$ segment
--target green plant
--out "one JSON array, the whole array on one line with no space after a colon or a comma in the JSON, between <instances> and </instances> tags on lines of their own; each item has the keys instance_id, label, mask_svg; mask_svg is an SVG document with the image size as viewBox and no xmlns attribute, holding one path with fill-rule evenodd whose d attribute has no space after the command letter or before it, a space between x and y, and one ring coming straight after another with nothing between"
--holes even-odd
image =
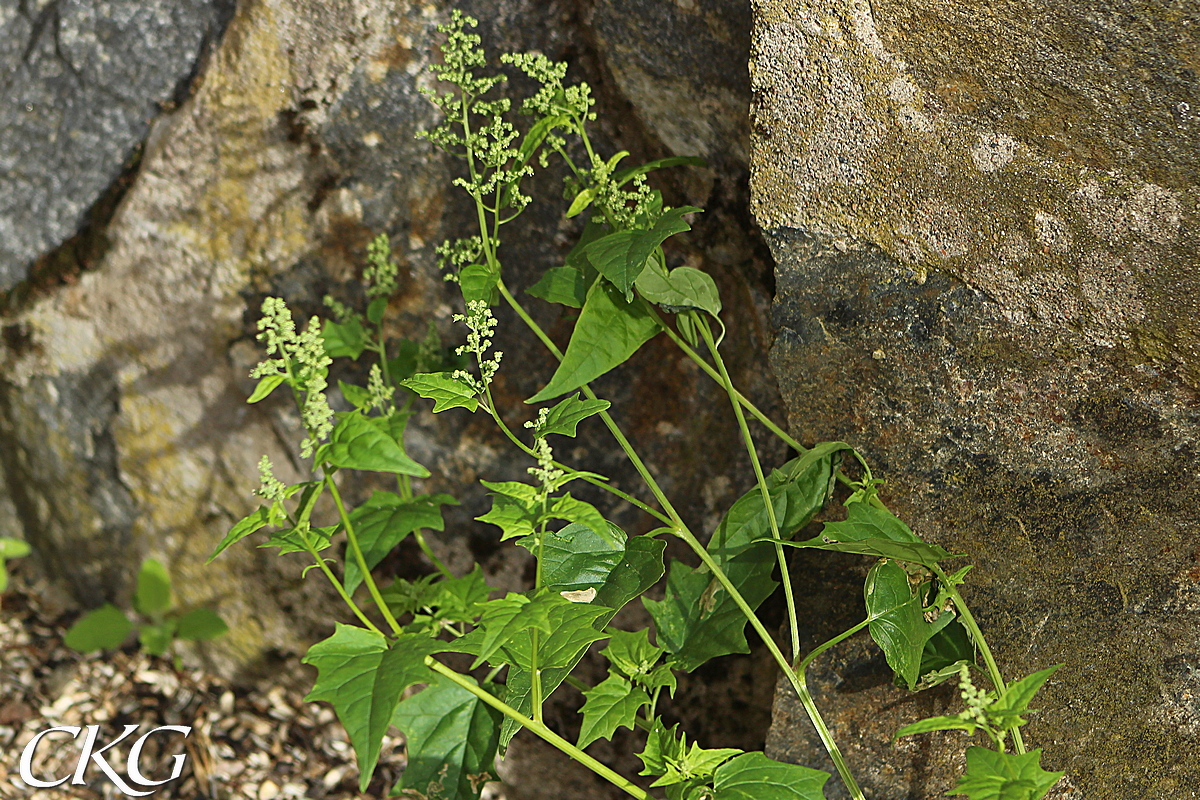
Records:
<instances>
[{"instance_id":1,"label":"green plant","mask_svg":"<svg viewBox=\"0 0 1200 800\"><path fill-rule=\"evenodd\" d=\"M805 670L823 651L865 628L883 650L899 684L917 691L974 668L978 651L998 699L972 719L978 729L996 734L988 757L972 757L961 788L974 798L1038 798L1048 787L1013 784L1005 771L1036 762L1012 717L992 721L1016 687L1033 687L1035 677L1008 686L960 591L969 566L948 574L941 563L959 557L920 539L882 504L868 464L849 444L828 441L806 449L735 390L720 352L721 302L714 280L698 268L668 268L662 244L687 229L695 207L667 208L645 178L653 170L699 162L679 157L621 169L626 152L606 159L595 153L585 127L594 116L588 87L563 85L566 68L539 55L508 55L500 59L540 84L519 110L533 120L522 136L513 125L509 100L487 98L503 77L476 75L485 62L469 18L453 13L437 73L447 91L431 95L445 119L425 135L433 144L465 161L467 175L454 181L473 201L479 226L473 235L440 246L441 265L462 290L466 341L456 352L469 363L446 364L427 344L388 341L381 326L397 276L384 235L371 244L364 280L368 302L364 314L328 297L334 320L311 319L301 332L281 299L267 298L259 328L269 358L252 373L261 380L249 400L256 403L286 384L300 410L306 434L300 452L312 460L312 478L287 487L276 479L265 456L261 464L263 506L234 526L213 555L263 528L272 529L264 546L308 554L358 620L311 648L304 660L319 671L310 699L332 702L356 751L363 790L371 780L385 730L393 723L407 735L408 767L395 791L430 797L474 798L514 734L528 730L638 799L654 795L582 750L622 726L646 731L642 773L671 800L819 798L829 774L734 749L704 749L656 713L662 691L675 692L677 671L690 671L712 658L748 650L744 629L750 624L795 689L852 797L864 797L807 688ZM664 333L726 392L754 470L756 487L735 502L706 546L688 527L589 382L624 363L646 340ZM428 545L424 531L443 529L441 510L453 498L415 493L411 479L430 475L404 451L404 431L416 397L433 401L434 414L454 409L486 414L531 462L530 481L483 481L493 504L481 518L536 557L535 583L528 591L493 598L480 570L454 577ZM503 280L500 231L530 203L521 182L554 156L568 165L567 217L591 213L577 246L526 293L580 310L565 352L537 325ZM865 583L866 619L801 659L797 605L792 595L787 546L862 554L876 559ZM490 390L503 355L492 350L493 304L509 306L560 363L546 385L526 402L558 401L538 409L526 440L507 423ZM557 460L550 437L571 437L594 416L606 427L644 482L650 501L619 490L603 476ZM640 597L667 572L662 559L668 535L687 543L701 564L670 563L665 600L642 599L656 632L616 630L609 625L619 608ZM566 489L581 480L635 506L660 523L646 535L629 536ZM380 587L371 570L409 534L429 558L437 574ZM565 682L584 693L580 737L572 744L543 721L544 700ZM338 382L351 410L335 414L326 397L329 365L335 357L374 356L365 387ZM347 508L335 477L340 469L392 473L396 492L376 492L357 508ZM771 470L764 470L752 440L748 414L801 455ZM779 570L788 613L788 642L778 644L755 611L778 588ZM827 523L816 538L792 540L829 501L838 482L848 487L846 520ZM591 644L605 639L610 674L594 687L570 675ZM474 658L465 674L433 656L455 652ZM327 496L337 513L325 525L313 520L318 501ZM344 567L327 555L335 539L346 541ZM364 609L353 598L361 586L370 600ZM418 683L426 688L402 701L405 690ZM857 480L841 467L852 458Z\"/></svg>"},{"instance_id":2,"label":"green plant","mask_svg":"<svg viewBox=\"0 0 1200 800\"><path fill-rule=\"evenodd\" d=\"M171 580L161 563L153 559L145 559L138 574L134 605L141 618L135 622L113 604L106 604L86 614L74 623L64 636L64 644L82 653L119 647L136 628L141 647L149 654L163 656L176 639L194 641L209 640L227 632L226 623L210 608L203 607L186 610L173 608Z\"/></svg>"},{"instance_id":3,"label":"green plant","mask_svg":"<svg viewBox=\"0 0 1200 800\"><path fill-rule=\"evenodd\" d=\"M6 560L28 556L31 551L29 545L22 540L8 537L0 537L0 594L7 589L9 577L6 567Z\"/></svg>"}]
</instances>

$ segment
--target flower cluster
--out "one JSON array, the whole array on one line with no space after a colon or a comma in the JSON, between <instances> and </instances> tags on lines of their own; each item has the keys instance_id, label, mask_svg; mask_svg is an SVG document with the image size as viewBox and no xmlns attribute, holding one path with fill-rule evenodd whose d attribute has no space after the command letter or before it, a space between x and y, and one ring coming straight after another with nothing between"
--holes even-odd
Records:
<instances>
[{"instance_id":1,"label":"flower cluster","mask_svg":"<svg viewBox=\"0 0 1200 800\"><path fill-rule=\"evenodd\" d=\"M267 355L276 357L267 359L257 365L251 373L251 377L260 378L270 375L284 375L296 392L303 394L302 421L309 434L301 444L301 457L309 457L317 444L325 439L332 432L334 414L326 398L328 368L332 361L326 351L319 318L313 316L302 333L297 333L291 312L281 298L269 297L263 301L262 316L258 323L258 339L264 342Z\"/></svg>"},{"instance_id":2,"label":"flower cluster","mask_svg":"<svg viewBox=\"0 0 1200 800\"><path fill-rule=\"evenodd\" d=\"M454 321L465 323L469 330L466 344L458 347L455 353L462 355L469 353L475 355L480 371L480 377L476 378L463 370L455 370L453 377L473 387L477 393L483 394L492 381L500 363L503 353L499 351L494 352L490 358L484 357L492 344L491 338L495 330L496 320L487 304L482 301L470 301L467 305L467 315L454 315Z\"/></svg>"},{"instance_id":3,"label":"flower cluster","mask_svg":"<svg viewBox=\"0 0 1200 800\"><path fill-rule=\"evenodd\" d=\"M267 455L262 455L258 467L260 474L260 487L257 491L258 495L274 502L285 500L285 485L273 475L273 466Z\"/></svg>"},{"instance_id":4,"label":"flower cluster","mask_svg":"<svg viewBox=\"0 0 1200 800\"><path fill-rule=\"evenodd\" d=\"M542 484L544 494L548 495L559 487L565 474L564 471L555 467L551 448L545 437L541 432L545 426L549 409L541 408L537 420L525 422L525 427L533 430L535 434L533 449L537 462L537 466L528 468L527 472Z\"/></svg>"},{"instance_id":5,"label":"flower cluster","mask_svg":"<svg viewBox=\"0 0 1200 800\"><path fill-rule=\"evenodd\" d=\"M397 285L398 265L392 259L390 243L387 234L381 233L369 243L367 251L367 265L364 269L363 278L368 298L373 300L380 297L389 297L395 290Z\"/></svg>"}]
</instances>

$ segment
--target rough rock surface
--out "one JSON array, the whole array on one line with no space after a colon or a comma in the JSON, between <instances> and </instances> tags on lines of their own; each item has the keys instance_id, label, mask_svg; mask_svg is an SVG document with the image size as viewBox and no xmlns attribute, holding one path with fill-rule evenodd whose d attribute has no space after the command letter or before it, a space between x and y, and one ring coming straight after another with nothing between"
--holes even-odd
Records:
<instances>
[{"instance_id":1,"label":"rough rock surface","mask_svg":"<svg viewBox=\"0 0 1200 800\"><path fill-rule=\"evenodd\" d=\"M152 121L162 108L180 100L209 43L218 38L233 8L233 0L187 0L166 4L148 4L139 0L3 0L0 4L0 293L24 279L33 260L75 234L87 219L88 212L134 159Z\"/></svg>"},{"instance_id":2,"label":"rough rock surface","mask_svg":"<svg viewBox=\"0 0 1200 800\"><path fill-rule=\"evenodd\" d=\"M536 49L571 63L573 74L590 82L602 103L595 139L608 153L627 148L640 160L700 151L710 168L660 176L669 203L706 206L694 231L670 251L671 265L687 263L712 271L723 290L730 332L725 349L739 385L765 409L780 405L765 361L771 274L767 253L753 233L745 198L749 7L733 0L622 3L525 0L419 3L257 0L240 4L180 105L157 115L113 217L88 235L100 241L85 264L67 252L49 273L10 292L0 329L0 531L27 537L40 564L85 606L127 599L135 566L147 554L168 564L181 603L215 603L233 631L200 654L225 673L268 668L325 634L338 601L313 575L301 583L301 562L243 544L205 568L204 560L232 523L256 506L257 459L266 452L288 480L300 437L295 416L280 399L248 407L249 369L261 358L253 327L264 295L282 295L301 317L320 312L327 291L351 299L367 242L380 230L389 233L403 275L388 316L394 335L421 339L431 319L447 347L463 339L432 250L445 237L462 235L471 217L449 182L456 168L413 135L433 119L434 108L418 92L450 5L476 15L489 50ZM684 514L708 532L752 477L722 393L665 342L651 342L626 371L598 384ZM476 478L518 479L526 467L484 419L453 413L419 416L410 427L409 451L435 471L425 489L451 491L463 501L433 545L456 572L479 560L494 580L515 589L526 580L526 562L497 547L497 531L471 519L486 509ZM682 687L676 705L711 746L760 747L769 717L769 681L758 677L762 659L715 667ZM558 176L546 175L535 190L535 203L505 241L510 285L522 290L563 257L579 225L562 223ZM532 413L521 404L549 374L550 360L510 315L501 315L498 343L507 355L494 390L516 426ZM634 490L635 476L599 428L584 431L569 455ZM531 780L532 767L517 770L513 797L564 796L569 768L553 768L559 782ZM529 309L554 337L566 336L568 317L532 299ZM428 569L414 545L383 565L408 578ZM596 798L613 794L588 773L568 779ZM613 509L611 519L635 532L650 527L638 514ZM366 478L345 488L352 502L373 488ZM767 446L763 458L777 464L785 455ZM567 704L580 700L566 688L555 698ZM522 753L518 738L513 763L531 763Z\"/></svg>"},{"instance_id":3,"label":"rough rock surface","mask_svg":"<svg viewBox=\"0 0 1200 800\"><path fill-rule=\"evenodd\" d=\"M921 534L975 561L968 597L1009 675L1022 675L1060 661L1066 664L1044 689L1028 733L1049 767L1070 772L1055 796L1077 798L1194 797L1200 778L1195 752L1200 731L1200 537L1194 507L1198 470L1197 232L1197 3L965 3L954 0L757 1L751 72L753 88L752 203L778 264L773 363L795 432L805 440L843 439L856 445L887 481L885 500ZM871 798L933 798L950 788L961 765L961 735L931 735L891 748L889 738L902 723L955 706L952 691L913 697L890 686L878 651L854 639L821 662L813 682ZM781 689L769 746L776 756L820 765L819 744L793 697ZM825 566L839 601L822 594L827 619L804 632L811 646L862 618L856 576Z\"/></svg>"}]
</instances>

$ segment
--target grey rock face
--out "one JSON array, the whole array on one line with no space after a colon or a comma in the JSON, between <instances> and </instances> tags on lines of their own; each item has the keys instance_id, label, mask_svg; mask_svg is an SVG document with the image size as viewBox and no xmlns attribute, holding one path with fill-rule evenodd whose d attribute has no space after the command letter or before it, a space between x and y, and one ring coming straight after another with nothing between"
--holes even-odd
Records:
<instances>
[{"instance_id":1,"label":"grey rock face","mask_svg":"<svg viewBox=\"0 0 1200 800\"><path fill-rule=\"evenodd\" d=\"M131 0L3 0L0 4L0 293L23 279L31 262L77 232L94 202L126 167L163 105L178 99L190 80L205 43L217 37L234 4L229 0L182 0L164 5Z\"/></svg>"},{"instance_id":2,"label":"grey rock face","mask_svg":"<svg viewBox=\"0 0 1200 800\"><path fill-rule=\"evenodd\" d=\"M1195 795L1200 711L1195 665L1200 651L1200 533L1193 510L1200 468L1194 299L1197 295L1195 121L1179 114L1194 106L1197 2L1176 3L1171 10L1124 4L907 2L791 2L758 2L752 68L755 96L752 184L755 208L778 264L773 364L794 430L804 442L839 438L857 446L887 483L883 499L922 535L975 561L967 595L1008 675L1020 676L1061 661L1065 665L1043 690L1027 731L1048 768L1069 771L1053 797L1128 799ZM819 661L812 682L870 798L941 797L961 770L962 736L938 733L890 746L894 731L917 718L960 708L951 689L913 696L893 688L876 648L854 639ZM861 563L810 561L829 588L807 591L824 616L803 633L811 647L861 619ZM820 766L823 753L797 701L781 686L769 746L775 756Z\"/></svg>"}]
</instances>

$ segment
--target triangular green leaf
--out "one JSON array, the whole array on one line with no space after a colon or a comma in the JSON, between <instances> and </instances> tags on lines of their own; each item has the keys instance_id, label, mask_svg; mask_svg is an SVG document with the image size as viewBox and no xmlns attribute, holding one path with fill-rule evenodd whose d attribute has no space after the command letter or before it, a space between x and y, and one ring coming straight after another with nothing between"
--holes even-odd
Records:
<instances>
[{"instance_id":1,"label":"triangular green leaf","mask_svg":"<svg viewBox=\"0 0 1200 800\"><path fill-rule=\"evenodd\" d=\"M627 676L631 677L650 674L665 650L649 642L649 629L643 628L634 632L616 631L612 634L609 644L601 652L614 666Z\"/></svg>"},{"instance_id":2,"label":"triangular green leaf","mask_svg":"<svg viewBox=\"0 0 1200 800\"><path fill-rule=\"evenodd\" d=\"M473 669L486 662L500 648L527 631L537 629L547 634L551 633L550 613L553 608L570 602L554 592L547 592L532 600L522 595L511 593L502 599L490 601L482 605L482 613L478 624L483 630L483 636ZM526 637L521 637L522 643Z\"/></svg>"},{"instance_id":3,"label":"triangular green leaf","mask_svg":"<svg viewBox=\"0 0 1200 800\"><path fill-rule=\"evenodd\" d=\"M576 389L608 372L625 361L659 330L658 321L639 303L628 303L617 289L605 281L597 281L592 285L564 356L549 384L526 402L533 403L545 401Z\"/></svg>"},{"instance_id":4,"label":"triangular green leaf","mask_svg":"<svg viewBox=\"0 0 1200 800\"><path fill-rule=\"evenodd\" d=\"M580 661L591 643L607 637L601 629L616 612L612 609L593 604L565 602L552 609L549 618L552 632L540 642L538 659L544 698L548 698L561 684ZM530 660L531 644L528 637L518 637L511 645L505 647L506 659L511 665L508 672L505 702L528 717L532 712ZM520 728L519 724L507 717L502 725L501 747L505 747Z\"/></svg>"},{"instance_id":5,"label":"triangular green leaf","mask_svg":"<svg viewBox=\"0 0 1200 800\"><path fill-rule=\"evenodd\" d=\"M871 636L884 652L889 665L909 690L915 689L920 673L921 660L926 642L953 619L953 615L943 612L933 623L926 620L921 591L914 592L910 584L908 573L893 560L885 560L873 565L863 586L868 615L874 618L868 626Z\"/></svg>"},{"instance_id":6,"label":"triangular green leaf","mask_svg":"<svg viewBox=\"0 0 1200 800\"><path fill-rule=\"evenodd\" d=\"M703 167L707 166L707 162L702 158L694 156L674 156L651 161L633 168L620 171L613 175L613 180L616 186L620 187L637 175L644 174L663 168L684 165Z\"/></svg>"},{"instance_id":7,"label":"triangular green leaf","mask_svg":"<svg viewBox=\"0 0 1200 800\"><path fill-rule=\"evenodd\" d=\"M596 508L589 503L574 498L569 493L565 494L555 500L549 511L548 518L561 519L574 523L580 524L594 531L607 531L609 526Z\"/></svg>"},{"instance_id":8,"label":"triangular green leaf","mask_svg":"<svg viewBox=\"0 0 1200 800\"><path fill-rule=\"evenodd\" d=\"M346 357L356 360L365 348L368 342L367 334L358 318L354 317L344 323L338 323L331 320L326 320L323 327L322 334L326 351L331 358Z\"/></svg>"},{"instance_id":9,"label":"triangular green leaf","mask_svg":"<svg viewBox=\"0 0 1200 800\"><path fill-rule=\"evenodd\" d=\"M690 225L681 218L686 214L702 210L691 206L686 206L665 212L649 230L632 230L616 231L596 240L585 248L585 254L596 270L614 284L629 300L634 282L641 273L651 255L666 239L675 234L690 230Z\"/></svg>"},{"instance_id":10,"label":"triangular green leaf","mask_svg":"<svg viewBox=\"0 0 1200 800\"><path fill-rule=\"evenodd\" d=\"M498 300L498 291L497 287L499 276L485 265L479 264L472 264L461 269L458 274L459 282L464 301L468 303L475 301L481 301L493 306Z\"/></svg>"},{"instance_id":11,"label":"triangular green leaf","mask_svg":"<svg viewBox=\"0 0 1200 800\"><path fill-rule=\"evenodd\" d=\"M800 459L793 459L767 475L767 484L781 536L787 539L811 520L814 515L824 507L828 496L833 467L831 456L827 455L816 459L809 459L800 469L796 468ZM747 492L732 505L715 532L707 549L720 564L739 554L756 541L771 540L770 522L760 489L756 486Z\"/></svg>"},{"instance_id":12,"label":"triangular green leaf","mask_svg":"<svg viewBox=\"0 0 1200 800\"><path fill-rule=\"evenodd\" d=\"M435 400L433 412L437 413L451 408L462 407L474 412L478 407L478 400L474 388L453 376L451 372L437 372L435 373L420 373L400 382L402 386L411 390L421 397Z\"/></svg>"},{"instance_id":13,"label":"triangular green leaf","mask_svg":"<svg viewBox=\"0 0 1200 800\"><path fill-rule=\"evenodd\" d=\"M334 467L396 473L417 477L429 477L429 471L408 456L399 442L384 430L389 430L390 422L382 418L366 418L358 410L345 415L332 432L327 458Z\"/></svg>"},{"instance_id":14,"label":"triangular green leaf","mask_svg":"<svg viewBox=\"0 0 1200 800\"><path fill-rule=\"evenodd\" d=\"M475 519L497 525L502 531L501 542L515 537L531 535L535 532L542 514L542 506L537 488L517 482L496 482L480 481L484 486L492 491L492 507L490 511Z\"/></svg>"},{"instance_id":15,"label":"triangular green leaf","mask_svg":"<svg viewBox=\"0 0 1200 800\"><path fill-rule=\"evenodd\" d=\"M550 302L559 303L574 308L582 308L586 298L588 287L582 271L572 266L552 267L534 284L526 290L528 294Z\"/></svg>"},{"instance_id":16,"label":"triangular green leaf","mask_svg":"<svg viewBox=\"0 0 1200 800\"><path fill-rule=\"evenodd\" d=\"M606 536L601 535L588 526L577 523L573 523L556 532L546 532L543 539L541 565L544 585L554 592L579 591L602 586L625 554L624 531L605 523ZM534 536L518 542L535 552Z\"/></svg>"},{"instance_id":17,"label":"triangular green leaf","mask_svg":"<svg viewBox=\"0 0 1200 800\"><path fill-rule=\"evenodd\" d=\"M1040 765L1041 749L1032 750L1025 754L1001 753L973 745L966 752L967 771L950 794L968 795L969 800L1041 800L1065 773L1044 771Z\"/></svg>"},{"instance_id":18,"label":"triangular green leaf","mask_svg":"<svg viewBox=\"0 0 1200 800\"><path fill-rule=\"evenodd\" d=\"M738 756L718 767L715 772L713 784L714 790L713 800L824 800L823 786L830 777L829 773L807 767L774 761L758 751Z\"/></svg>"},{"instance_id":19,"label":"triangular green leaf","mask_svg":"<svg viewBox=\"0 0 1200 800\"><path fill-rule=\"evenodd\" d=\"M792 544L792 546L876 556L932 566L955 555L936 545L930 545L922 541L898 518L865 502L848 504L848 517L846 521L826 523L819 537Z\"/></svg>"},{"instance_id":20,"label":"triangular green leaf","mask_svg":"<svg viewBox=\"0 0 1200 800\"><path fill-rule=\"evenodd\" d=\"M581 400L577 393L564 399L548 411L544 424L540 426L539 433L544 436L552 433L575 437L577 433L577 426L580 422L589 417L607 410L611 404L604 400Z\"/></svg>"},{"instance_id":21,"label":"triangular green leaf","mask_svg":"<svg viewBox=\"0 0 1200 800\"><path fill-rule=\"evenodd\" d=\"M615 612L641 595L660 580L665 572L663 559L666 543L659 539L637 536L627 541L624 554L598 590L593 603L613 610L604 620L605 625Z\"/></svg>"},{"instance_id":22,"label":"triangular green leaf","mask_svg":"<svg viewBox=\"0 0 1200 800\"><path fill-rule=\"evenodd\" d=\"M501 715L473 694L439 674L432 681L428 687L400 703L392 718L392 723L404 733L406 740L407 764L392 794L415 793L415 796L451 800L476 800L486 781L495 780L494 761L498 746Z\"/></svg>"},{"instance_id":23,"label":"triangular green leaf","mask_svg":"<svg viewBox=\"0 0 1200 800\"><path fill-rule=\"evenodd\" d=\"M262 506L252 512L237 523L233 527L218 545L210 556L206 563L210 563L226 549L235 543L257 531L269 524L270 510L268 506Z\"/></svg>"},{"instance_id":24,"label":"triangular green leaf","mask_svg":"<svg viewBox=\"0 0 1200 800\"><path fill-rule=\"evenodd\" d=\"M988 715L999 729L1008 730L1018 727L1027 721L1020 716L1028 711L1029 704L1048 678L1064 665L1058 664L1051 667L1041 670L1010 684L1005 691L987 710Z\"/></svg>"},{"instance_id":25,"label":"triangular green leaf","mask_svg":"<svg viewBox=\"0 0 1200 800\"><path fill-rule=\"evenodd\" d=\"M691 308L703 310L715 317L719 315L721 308L719 291L712 277L706 273L692 267L678 267L667 273L665 269L658 269L654 258L649 265L639 276L635 283L638 292L647 300L674 312Z\"/></svg>"},{"instance_id":26,"label":"triangular green leaf","mask_svg":"<svg viewBox=\"0 0 1200 800\"><path fill-rule=\"evenodd\" d=\"M582 749L600 737L609 741L618 727L634 728L638 710L650 704L650 698L643 689L634 686L621 675L611 674L603 682L584 692L586 701L580 712L583 718L577 746Z\"/></svg>"},{"instance_id":27,"label":"triangular green leaf","mask_svg":"<svg viewBox=\"0 0 1200 800\"><path fill-rule=\"evenodd\" d=\"M339 623L331 637L312 646L302 661L318 668L318 680L305 700L310 701L324 700L332 704L355 750L360 770L360 791L365 791L377 763L383 736L404 690L412 684L430 681L435 673L424 664L424 657L447 649L446 643L418 634L401 635L389 648L387 638L376 632Z\"/></svg>"}]
</instances>

